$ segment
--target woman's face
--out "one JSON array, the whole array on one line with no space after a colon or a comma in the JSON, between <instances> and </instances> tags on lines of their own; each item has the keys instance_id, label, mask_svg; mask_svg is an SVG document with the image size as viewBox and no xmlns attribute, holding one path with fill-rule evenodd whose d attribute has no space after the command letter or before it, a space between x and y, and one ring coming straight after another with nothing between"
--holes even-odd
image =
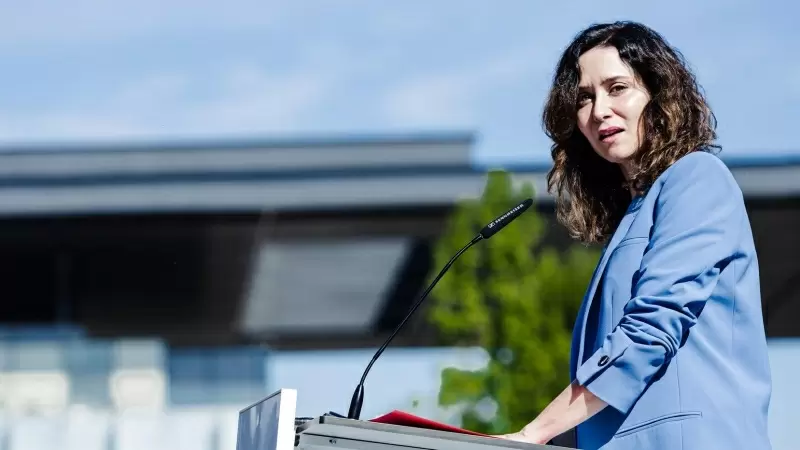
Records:
<instances>
[{"instance_id":1,"label":"woman's face","mask_svg":"<svg viewBox=\"0 0 800 450\"><path fill-rule=\"evenodd\" d=\"M640 117L650 98L648 91L637 79L633 70L621 60L617 50L612 47L596 47L583 54L579 59L581 75L579 86L577 119L579 129L599 155L608 161L620 165L626 177L630 174L629 167L627 163L640 147L643 134L640 124Z\"/></svg>"}]
</instances>

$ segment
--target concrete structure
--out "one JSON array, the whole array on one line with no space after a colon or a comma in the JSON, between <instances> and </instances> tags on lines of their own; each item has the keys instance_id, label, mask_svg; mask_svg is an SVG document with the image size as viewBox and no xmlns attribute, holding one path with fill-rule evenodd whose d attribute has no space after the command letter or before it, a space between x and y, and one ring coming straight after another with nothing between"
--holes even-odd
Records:
<instances>
[{"instance_id":1,"label":"concrete structure","mask_svg":"<svg viewBox=\"0 0 800 450\"><path fill-rule=\"evenodd\" d=\"M4 299L0 311L7 323L75 323L95 337L160 336L173 345L218 345L260 342L278 348L372 346L395 325L421 288L430 267L430 248L455 200L481 194L485 170L471 164L472 135L382 136L336 139L165 144L8 148L0 153L0 265L4 275ZM800 328L790 319L800 314L800 267L794 262L800 248L796 227L800 220L800 159L727 159L747 197L760 255L768 330L771 336L797 336ZM552 216L552 204L543 187L548 165L510 167L520 182L532 181L536 187L540 210ZM395 345L430 345L429 334L405 332ZM567 242L562 230L553 223L551 237L557 243Z\"/></svg>"}]
</instances>

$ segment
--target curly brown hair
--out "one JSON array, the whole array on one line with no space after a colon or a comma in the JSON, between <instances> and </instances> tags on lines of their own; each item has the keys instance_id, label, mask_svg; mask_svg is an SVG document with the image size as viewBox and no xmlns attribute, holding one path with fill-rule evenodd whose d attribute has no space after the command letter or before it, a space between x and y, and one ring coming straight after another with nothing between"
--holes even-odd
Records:
<instances>
[{"instance_id":1,"label":"curly brown hair","mask_svg":"<svg viewBox=\"0 0 800 450\"><path fill-rule=\"evenodd\" d=\"M547 177L548 190L555 195L558 220L567 227L572 237L587 243L603 243L613 233L631 202L631 189L641 193L646 191L659 175L682 156L694 151L716 152L721 148L713 143L716 138L716 120L682 54L667 43L658 33L639 23L625 21L591 26L578 34L560 58L543 114L544 131L553 141L551 152L554 164ZM651 95L641 117L643 133L642 144L630 162L633 170L627 181L618 165L607 161L596 153L577 127L578 85L580 78L579 57L590 49L603 46L616 48L622 61L629 65Z\"/></svg>"}]
</instances>

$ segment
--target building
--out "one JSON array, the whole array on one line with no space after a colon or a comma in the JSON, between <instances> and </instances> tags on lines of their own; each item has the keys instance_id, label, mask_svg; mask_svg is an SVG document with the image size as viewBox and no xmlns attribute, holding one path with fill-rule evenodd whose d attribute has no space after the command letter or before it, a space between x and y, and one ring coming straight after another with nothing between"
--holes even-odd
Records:
<instances>
[{"instance_id":1,"label":"building","mask_svg":"<svg viewBox=\"0 0 800 450\"><path fill-rule=\"evenodd\" d=\"M265 394L267 354L274 349L366 348L376 346L396 326L422 289L431 267L431 248L456 200L481 195L486 169L471 163L472 134L460 134L292 140L7 148L0 152L0 266L4 275L0 330L0 403L14 418L0 419L0 447L26 449L62 445L84 448L170 447L221 449L235 444L236 410ZM793 320L800 312L800 268L794 262L800 248L800 238L794 230L800 218L800 158L726 158L746 196L760 257L765 318L769 337L799 336L800 328ZM543 185L548 165L508 166L519 182L534 182L538 209L552 218L552 201ZM412 321L393 346L426 346L435 343L421 321ZM556 246L568 243L564 231L552 221L548 237Z\"/></svg>"},{"instance_id":2,"label":"building","mask_svg":"<svg viewBox=\"0 0 800 450\"><path fill-rule=\"evenodd\" d=\"M457 134L292 140L7 148L0 155L0 242L6 301L0 305L0 312L9 324L78 324L88 335L98 337L160 337L175 346L265 344L272 348L372 346L396 324L420 290L430 264L429 249L456 199L480 195L485 170L471 163L472 134ZM800 312L800 269L794 264L800 241L794 230L800 218L800 158L726 158L746 196L760 255L766 317L770 337L797 336L800 330L790 319ZM552 216L552 204L543 183L548 165L506 167L521 181L532 181L537 189L538 208ZM395 345L431 344L424 334L406 333ZM566 242L563 232L553 223L551 240Z\"/></svg>"}]
</instances>

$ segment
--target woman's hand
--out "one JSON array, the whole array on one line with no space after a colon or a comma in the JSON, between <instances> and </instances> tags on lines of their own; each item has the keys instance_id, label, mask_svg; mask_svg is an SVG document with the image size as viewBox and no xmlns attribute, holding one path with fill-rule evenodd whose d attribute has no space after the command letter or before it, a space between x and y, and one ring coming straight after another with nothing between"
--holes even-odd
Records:
<instances>
[{"instance_id":1,"label":"woman's hand","mask_svg":"<svg viewBox=\"0 0 800 450\"><path fill-rule=\"evenodd\" d=\"M547 436L539 430L529 425L518 432L500 435L494 437L515 441L536 444L546 444L551 438Z\"/></svg>"},{"instance_id":2,"label":"woman's hand","mask_svg":"<svg viewBox=\"0 0 800 450\"><path fill-rule=\"evenodd\" d=\"M530 423L518 432L496 436L503 438L521 442L540 444L545 444L553 438L582 423L607 406L607 404L587 389L574 381L557 397Z\"/></svg>"}]
</instances>

